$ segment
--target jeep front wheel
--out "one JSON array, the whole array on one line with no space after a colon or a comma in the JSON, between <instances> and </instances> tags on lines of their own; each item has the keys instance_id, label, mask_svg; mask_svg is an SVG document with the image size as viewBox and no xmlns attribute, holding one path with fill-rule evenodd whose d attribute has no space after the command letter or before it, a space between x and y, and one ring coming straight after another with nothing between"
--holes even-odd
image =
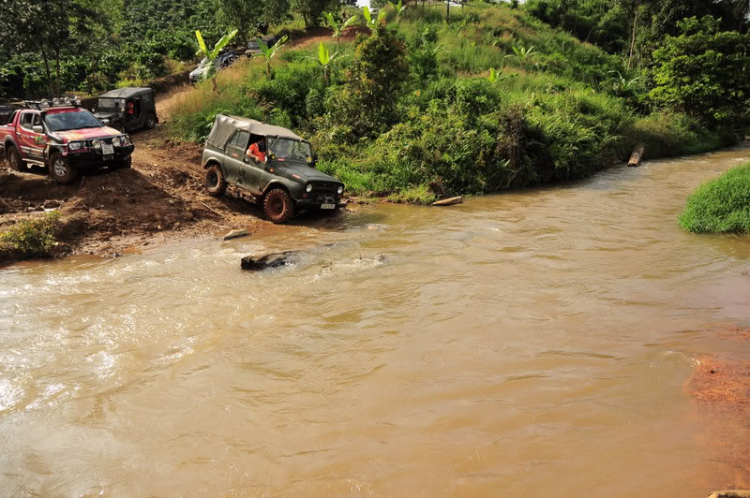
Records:
<instances>
[{"instance_id":1,"label":"jeep front wheel","mask_svg":"<svg viewBox=\"0 0 750 498\"><path fill-rule=\"evenodd\" d=\"M287 191L283 189L274 189L266 194L263 205L265 213L269 220L276 224L280 224L286 222L293 216L295 209L295 203Z\"/></svg>"},{"instance_id":2,"label":"jeep front wheel","mask_svg":"<svg viewBox=\"0 0 750 498\"><path fill-rule=\"evenodd\" d=\"M222 196L225 192L227 187L227 183L224 175L219 165L213 164L206 170L206 188L209 194L210 195L216 197Z\"/></svg>"},{"instance_id":3,"label":"jeep front wheel","mask_svg":"<svg viewBox=\"0 0 750 498\"><path fill-rule=\"evenodd\" d=\"M12 146L7 148L7 158L10 169L14 171L20 171L23 169L24 163L21 158L20 154L16 148Z\"/></svg>"},{"instance_id":4,"label":"jeep front wheel","mask_svg":"<svg viewBox=\"0 0 750 498\"><path fill-rule=\"evenodd\" d=\"M55 153L51 157L49 165L49 174L58 184L69 184L76 180L78 176L78 171L70 165L68 159L59 153Z\"/></svg>"}]
</instances>

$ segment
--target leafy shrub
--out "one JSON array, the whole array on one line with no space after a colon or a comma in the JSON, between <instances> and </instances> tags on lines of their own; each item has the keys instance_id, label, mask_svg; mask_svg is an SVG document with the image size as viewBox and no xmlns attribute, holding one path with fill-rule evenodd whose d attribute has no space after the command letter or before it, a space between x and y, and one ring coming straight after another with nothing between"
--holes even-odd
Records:
<instances>
[{"instance_id":1,"label":"leafy shrub","mask_svg":"<svg viewBox=\"0 0 750 498\"><path fill-rule=\"evenodd\" d=\"M750 163L730 170L718 178L706 183L697 189L688 199L687 205L679 219L680 225L686 230L697 233L711 232L716 233L743 233L750 234Z\"/></svg>"},{"instance_id":2,"label":"leafy shrub","mask_svg":"<svg viewBox=\"0 0 750 498\"><path fill-rule=\"evenodd\" d=\"M409 76L409 68L407 63L405 46L393 30L381 25L376 30L374 35L370 37L358 36L354 63L345 76L345 83L337 107L332 110L340 123L350 126L356 135L377 136L398 121L397 104L399 96Z\"/></svg>"},{"instance_id":3,"label":"leafy shrub","mask_svg":"<svg viewBox=\"0 0 750 498\"><path fill-rule=\"evenodd\" d=\"M26 220L21 221L0 235L0 241L8 245L14 250L25 256L34 256L39 257L48 256L57 244L55 236L59 228L59 223L60 213L55 211L47 214L42 218Z\"/></svg>"}]
</instances>

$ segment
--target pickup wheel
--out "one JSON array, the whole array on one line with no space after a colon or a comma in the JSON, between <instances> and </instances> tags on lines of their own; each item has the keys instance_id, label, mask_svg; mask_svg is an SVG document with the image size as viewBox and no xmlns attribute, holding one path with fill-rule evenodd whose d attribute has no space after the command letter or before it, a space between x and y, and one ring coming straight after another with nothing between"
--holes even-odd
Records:
<instances>
[{"instance_id":1,"label":"pickup wheel","mask_svg":"<svg viewBox=\"0 0 750 498\"><path fill-rule=\"evenodd\" d=\"M206 183L206 188L210 196L218 197L222 196L225 192L227 188L227 183L224 175L219 165L213 164L207 169L205 177Z\"/></svg>"},{"instance_id":2,"label":"pickup wheel","mask_svg":"<svg viewBox=\"0 0 750 498\"><path fill-rule=\"evenodd\" d=\"M286 190L282 189L274 189L267 193L263 201L264 212L270 221L276 224L280 224L289 220L293 215L295 211L295 205L294 201Z\"/></svg>"},{"instance_id":3,"label":"pickup wheel","mask_svg":"<svg viewBox=\"0 0 750 498\"><path fill-rule=\"evenodd\" d=\"M132 156L128 156L128 158L119 162L117 165L118 168L130 169L132 166Z\"/></svg>"},{"instance_id":4,"label":"pickup wheel","mask_svg":"<svg viewBox=\"0 0 750 498\"><path fill-rule=\"evenodd\" d=\"M14 171L22 171L22 169L25 169L25 164L16 148L12 146L9 146L6 153L9 166L10 169Z\"/></svg>"},{"instance_id":5,"label":"pickup wheel","mask_svg":"<svg viewBox=\"0 0 750 498\"><path fill-rule=\"evenodd\" d=\"M59 153L56 153L51 156L49 164L49 174L58 184L69 184L76 180L78 176L78 171L70 165L68 159Z\"/></svg>"},{"instance_id":6,"label":"pickup wheel","mask_svg":"<svg viewBox=\"0 0 750 498\"><path fill-rule=\"evenodd\" d=\"M156 118L154 114L153 113L149 113L146 118L146 128L149 129L153 129L156 125Z\"/></svg>"}]
</instances>

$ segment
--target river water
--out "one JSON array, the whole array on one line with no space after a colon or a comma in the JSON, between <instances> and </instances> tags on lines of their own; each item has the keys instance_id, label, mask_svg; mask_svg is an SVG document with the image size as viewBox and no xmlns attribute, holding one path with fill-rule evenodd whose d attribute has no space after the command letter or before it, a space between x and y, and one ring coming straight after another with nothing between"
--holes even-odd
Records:
<instances>
[{"instance_id":1,"label":"river water","mask_svg":"<svg viewBox=\"0 0 750 498\"><path fill-rule=\"evenodd\" d=\"M705 435L707 422L683 387L700 355L730 347L713 333L719 325L750 325L750 243L748 238L688 235L675 222L687 196L697 185L750 158L748 146L703 156L647 163L639 169L614 168L576 184L469 199L464 205L447 208L380 206L321 221L306 219L294 227L225 243L214 238L178 243L111 260L87 258L19 265L0 271L0 496L235 496L516 496L701 497L736 480L732 462L713 450ZM301 248L299 264L252 275L238 268L242 255Z\"/></svg>"}]
</instances>

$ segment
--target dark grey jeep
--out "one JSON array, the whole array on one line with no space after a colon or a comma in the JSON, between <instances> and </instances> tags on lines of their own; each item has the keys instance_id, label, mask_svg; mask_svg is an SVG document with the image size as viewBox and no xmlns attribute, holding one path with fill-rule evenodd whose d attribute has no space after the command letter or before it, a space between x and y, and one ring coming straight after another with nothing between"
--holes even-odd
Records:
<instances>
[{"instance_id":1,"label":"dark grey jeep","mask_svg":"<svg viewBox=\"0 0 750 498\"><path fill-rule=\"evenodd\" d=\"M141 129L153 129L158 122L158 118L155 105L155 97L153 89L129 87L110 91L99 96L96 107L92 111L97 119L107 126L114 128L121 133L130 132Z\"/></svg>"},{"instance_id":2,"label":"dark grey jeep","mask_svg":"<svg viewBox=\"0 0 750 498\"><path fill-rule=\"evenodd\" d=\"M203 166L206 171L206 187L210 195L221 196L229 183L247 190L260 200L267 217L274 223L283 223L292 217L297 210L313 209L334 210L344 206L341 202L344 189L343 183L315 169L317 159L310 144L286 128L265 124L251 119L218 114L204 148L202 159Z\"/></svg>"}]
</instances>

